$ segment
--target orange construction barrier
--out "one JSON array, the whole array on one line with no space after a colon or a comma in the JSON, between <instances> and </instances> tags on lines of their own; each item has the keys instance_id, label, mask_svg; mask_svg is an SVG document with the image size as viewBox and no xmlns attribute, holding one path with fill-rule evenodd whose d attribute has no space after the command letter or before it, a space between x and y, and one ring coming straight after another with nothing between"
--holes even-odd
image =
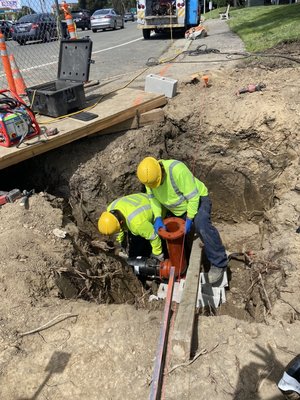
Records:
<instances>
[{"instance_id":1,"label":"orange construction barrier","mask_svg":"<svg viewBox=\"0 0 300 400\"><path fill-rule=\"evenodd\" d=\"M70 36L70 39L77 39L76 32L76 28L71 14L69 10L68 4L64 1L63 0L61 8L63 9L65 18L67 24L67 28Z\"/></svg>"},{"instance_id":2,"label":"orange construction barrier","mask_svg":"<svg viewBox=\"0 0 300 400\"><path fill-rule=\"evenodd\" d=\"M14 80L8 55L4 35L3 35L0 30L0 52L2 60L3 68L6 75L7 80L10 91L15 92L16 92L16 89Z\"/></svg>"},{"instance_id":3,"label":"orange construction barrier","mask_svg":"<svg viewBox=\"0 0 300 400\"><path fill-rule=\"evenodd\" d=\"M26 95L26 86L23 78L16 63L16 62L14 57L12 53L9 57L12 73L15 85L17 95Z\"/></svg>"}]
</instances>

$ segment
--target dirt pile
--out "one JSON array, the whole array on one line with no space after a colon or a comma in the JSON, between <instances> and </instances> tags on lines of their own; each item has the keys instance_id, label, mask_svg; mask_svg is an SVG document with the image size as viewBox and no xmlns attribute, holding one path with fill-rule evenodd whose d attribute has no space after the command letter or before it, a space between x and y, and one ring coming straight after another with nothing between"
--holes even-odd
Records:
<instances>
[{"instance_id":1,"label":"dirt pile","mask_svg":"<svg viewBox=\"0 0 300 400\"><path fill-rule=\"evenodd\" d=\"M31 198L29 210L24 210L16 203L1 208L1 318L0 322L1 382L0 397L8 400L34 396L37 392L49 399L143 399L148 397L153 364L159 332L161 312L145 310L147 297L136 279L120 260L113 258L108 246L98 234L96 225L99 215L110 201L121 195L142 190L135 176L136 165L146 155L179 159L187 163L197 177L207 184L213 203L213 216L229 253L251 251L253 256L251 266L237 260L230 262L231 280L226 302L215 317L199 316L198 325L199 350L204 354L189 365L179 367L166 376L165 399L282 399L275 385L284 367L299 350L299 275L300 236L296 231L300 224L300 177L299 103L298 68L267 69L257 66L209 72L210 87L204 88L202 83L188 79L180 85L178 95L165 107L166 121L162 124L104 137L92 137L68 146L68 152L61 149L30 161L26 166L40 172L27 180L28 187L34 185L45 192ZM266 83L265 91L237 96L236 92L249 83ZM37 333L23 336L19 334L42 326L54 319L55 324ZM100 305L95 302L131 303L136 305ZM90 301L61 299L75 295ZM66 238L59 237L65 231Z\"/></svg>"}]
</instances>

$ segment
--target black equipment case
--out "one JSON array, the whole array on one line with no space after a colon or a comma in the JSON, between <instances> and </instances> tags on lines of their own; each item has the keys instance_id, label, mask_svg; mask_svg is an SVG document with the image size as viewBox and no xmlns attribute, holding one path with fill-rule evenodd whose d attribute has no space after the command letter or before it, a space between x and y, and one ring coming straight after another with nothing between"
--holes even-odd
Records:
<instances>
[{"instance_id":1,"label":"black equipment case","mask_svg":"<svg viewBox=\"0 0 300 400\"><path fill-rule=\"evenodd\" d=\"M82 39L66 40L61 40L60 49L57 80L34 86L27 88L26 90L33 112L52 117L57 117L66 115L72 111L84 109L85 105L85 96L83 83L88 81L91 60L92 46L92 41L87 37Z\"/></svg>"}]
</instances>

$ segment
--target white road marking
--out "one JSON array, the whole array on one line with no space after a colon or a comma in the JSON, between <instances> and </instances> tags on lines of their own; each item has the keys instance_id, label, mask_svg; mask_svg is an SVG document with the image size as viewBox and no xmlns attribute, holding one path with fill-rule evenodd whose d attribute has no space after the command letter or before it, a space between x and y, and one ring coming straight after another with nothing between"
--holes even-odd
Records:
<instances>
[{"instance_id":1,"label":"white road marking","mask_svg":"<svg viewBox=\"0 0 300 400\"><path fill-rule=\"evenodd\" d=\"M92 55L103 52L107 51L112 50L119 47L125 46L127 45L143 39L142 37L135 39L128 42L123 43L115 46L110 47L100 50L92 52ZM27 72L36 69L46 67L52 65L54 65L58 63L58 61L54 62L52 62L38 65L27 68L21 69L20 72ZM5 75L1 73L0 77Z\"/></svg>"},{"instance_id":2,"label":"white road marking","mask_svg":"<svg viewBox=\"0 0 300 400\"><path fill-rule=\"evenodd\" d=\"M94 52L91 54L95 54L103 52L110 50L130 44L143 39L142 37L135 39L131 41L121 44L115 46L100 50Z\"/></svg>"}]
</instances>

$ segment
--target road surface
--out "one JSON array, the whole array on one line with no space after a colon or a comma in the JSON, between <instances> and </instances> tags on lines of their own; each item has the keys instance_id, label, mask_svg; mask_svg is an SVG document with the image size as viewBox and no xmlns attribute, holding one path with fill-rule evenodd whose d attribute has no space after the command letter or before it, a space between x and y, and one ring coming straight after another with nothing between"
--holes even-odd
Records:
<instances>
[{"instance_id":1,"label":"road surface","mask_svg":"<svg viewBox=\"0 0 300 400\"><path fill-rule=\"evenodd\" d=\"M78 38L89 36L93 42L92 60L96 62L90 66L90 79L105 82L111 79L118 79L118 77L137 72L146 67L147 60L150 58L159 58L168 48L170 44L170 38L166 36L156 36L154 40L149 40L145 41L142 37L142 32L137 27L136 22L127 22L124 29L101 31L94 33L91 31L78 31ZM7 42L8 51L14 54L17 64L28 87L47 82L57 79L57 74L59 49L60 41L53 41L49 43L31 43L21 46L16 42L12 41ZM6 81L1 64L0 79L0 88L6 88Z\"/></svg>"}]
</instances>

